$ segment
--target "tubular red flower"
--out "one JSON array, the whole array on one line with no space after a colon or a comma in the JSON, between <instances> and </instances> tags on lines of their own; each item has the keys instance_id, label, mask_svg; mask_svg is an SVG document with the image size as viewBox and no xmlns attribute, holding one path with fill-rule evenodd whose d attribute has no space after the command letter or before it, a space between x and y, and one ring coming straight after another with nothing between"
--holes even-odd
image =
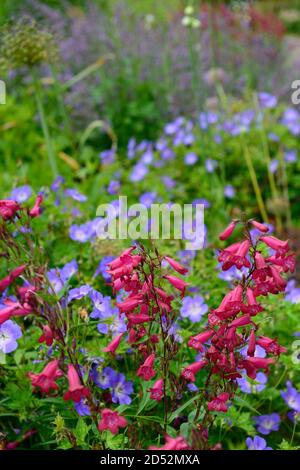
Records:
<instances>
[{"instance_id":1,"label":"tubular red flower","mask_svg":"<svg viewBox=\"0 0 300 470\"><path fill-rule=\"evenodd\" d=\"M10 200L0 200L0 216L6 221L10 220L14 217L18 210L20 210L20 206L16 201Z\"/></svg>"},{"instance_id":2,"label":"tubular red flower","mask_svg":"<svg viewBox=\"0 0 300 470\"><path fill-rule=\"evenodd\" d=\"M258 229L260 232L265 233L269 231L269 228L265 225L254 220L252 220L251 223L252 224L254 228Z\"/></svg>"},{"instance_id":3,"label":"tubular red flower","mask_svg":"<svg viewBox=\"0 0 300 470\"><path fill-rule=\"evenodd\" d=\"M38 195L36 199L35 203L33 207L28 213L31 218L33 218L38 217L41 213L41 207L40 207L43 201L43 197L42 195Z\"/></svg>"},{"instance_id":4,"label":"tubular red flower","mask_svg":"<svg viewBox=\"0 0 300 470\"><path fill-rule=\"evenodd\" d=\"M185 289L189 284L184 281L180 279L175 276L169 275L164 275L166 276L162 276L166 279L177 289L181 292L182 296L184 296L185 290Z\"/></svg>"},{"instance_id":5,"label":"tubular red flower","mask_svg":"<svg viewBox=\"0 0 300 470\"><path fill-rule=\"evenodd\" d=\"M128 323L128 327L130 328L134 325L136 325L148 322L152 320L150 316L145 314L129 314L127 315Z\"/></svg>"},{"instance_id":6,"label":"tubular red flower","mask_svg":"<svg viewBox=\"0 0 300 470\"><path fill-rule=\"evenodd\" d=\"M114 354L120 343L122 336L123 338L124 333L122 333L117 336L110 342L108 346L103 349L104 352L109 352L113 354Z\"/></svg>"},{"instance_id":7,"label":"tubular red flower","mask_svg":"<svg viewBox=\"0 0 300 470\"><path fill-rule=\"evenodd\" d=\"M219 239L222 241L224 241L226 240L230 237L234 230L237 222L234 222L234 221L230 223L223 232L219 235Z\"/></svg>"},{"instance_id":8,"label":"tubular red flower","mask_svg":"<svg viewBox=\"0 0 300 470\"><path fill-rule=\"evenodd\" d=\"M148 356L144 362L139 368L137 372L137 376L141 377L146 381L151 380L156 374L155 370L153 368L154 363L155 359L155 354L153 353Z\"/></svg>"},{"instance_id":9,"label":"tubular red flower","mask_svg":"<svg viewBox=\"0 0 300 470\"><path fill-rule=\"evenodd\" d=\"M123 428L127 426L127 421L124 417L119 415L117 411L113 411L107 408L106 408L101 411L101 420L98 426L99 431L109 430L112 434L116 434L119 432L119 428Z\"/></svg>"},{"instance_id":10,"label":"tubular red flower","mask_svg":"<svg viewBox=\"0 0 300 470\"><path fill-rule=\"evenodd\" d=\"M174 270L183 275L187 273L188 271L188 269L183 266L171 257L165 256L165 259L170 265Z\"/></svg>"},{"instance_id":11,"label":"tubular red flower","mask_svg":"<svg viewBox=\"0 0 300 470\"><path fill-rule=\"evenodd\" d=\"M89 391L81 382L79 376L75 367L73 364L69 364L68 367L68 376L69 386L68 390L64 395L64 400L69 401L67 400L72 400L77 403L83 398L88 397L89 395Z\"/></svg>"},{"instance_id":12,"label":"tubular red flower","mask_svg":"<svg viewBox=\"0 0 300 470\"><path fill-rule=\"evenodd\" d=\"M256 347L256 340L255 331L256 330L252 329L249 338L249 342L247 351L247 355L250 356L254 356L255 351Z\"/></svg>"},{"instance_id":13,"label":"tubular red flower","mask_svg":"<svg viewBox=\"0 0 300 470\"><path fill-rule=\"evenodd\" d=\"M150 393L150 398L154 400L160 402L163 397L163 379L158 379L154 384L152 388L149 389Z\"/></svg>"},{"instance_id":14,"label":"tubular red flower","mask_svg":"<svg viewBox=\"0 0 300 470\"><path fill-rule=\"evenodd\" d=\"M267 353L271 353L277 355L287 352L287 349L281 346L277 343L276 339L272 339L264 336L260 336L257 340L257 344L263 348Z\"/></svg>"},{"instance_id":15,"label":"tubular red flower","mask_svg":"<svg viewBox=\"0 0 300 470\"><path fill-rule=\"evenodd\" d=\"M55 382L57 378L61 377L63 374L59 367L59 361L55 359L49 362L42 372L38 374L30 373L28 375L31 381L33 387L39 387L43 393L48 393L51 389L55 390L59 389L57 383Z\"/></svg>"},{"instance_id":16,"label":"tubular red flower","mask_svg":"<svg viewBox=\"0 0 300 470\"><path fill-rule=\"evenodd\" d=\"M53 343L54 336L52 331L50 327L48 325L44 325L43 328L43 333L38 340L39 343L41 343L45 342L47 346L51 346Z\"/></svg>"},{"instance_id":17,"label":"tubular red flower","mask_svg":"<svg viewBox=\"0 0 300 470\"><path fill-rule=\"evenodd\" d=\"M229 400L230 396L228 393L223 392L216 397L212 399L212 400L208 402L208 410L211 411L227 412L227 406L226 402Z\"/></svg>"},{"instance_id":18,"label":"tubular red flower","mask_svg":"<svg viewBox=\"0 0 300 470\"><path fill-rule=\"evenodd\" d=\"M202 351L204 343L205 343L215 334L213 330L207 330L209 331L205 331L195 336L190 337L190 338L188 342L188 346L200 351Z\"/></svg>"},{"instance_id":19,"label":"tubular red flower","mask_svg":"<svg viewBox=\"0 0 300 470\"><path fill-rule=\"evenodd\" d=\"M288 242L289 241L283 241L273 236L264 236L259 239L263 242L268 246L276 251L276 257L282 257L288 252L290 248Z\"/></svg>"},{"instance_id":20,"label":"tubular red flower","mask_svg":"<svg viewBox=\"0 0 300 470\"><path fill-rule=\"evenodd\" d=\"M16 278L18 278L25 270L26 269L26 265L22 265L9 272L11 273L0 281L0 294L12 284Z\"/></svg>"},{"instance_id":21,"label":"tubular red flower","mask_svg":"<svg viewBox=\"0 0 300 470\"><path fill-rule=\"evenodd\" d=\"M206 360L202 360L202 361L195 362L184 368L184 369L181 374L182 377L189 381L195 382L195 374L199 371L205 366L207 365L207 361Z\"/></svg>"}]
</instances>

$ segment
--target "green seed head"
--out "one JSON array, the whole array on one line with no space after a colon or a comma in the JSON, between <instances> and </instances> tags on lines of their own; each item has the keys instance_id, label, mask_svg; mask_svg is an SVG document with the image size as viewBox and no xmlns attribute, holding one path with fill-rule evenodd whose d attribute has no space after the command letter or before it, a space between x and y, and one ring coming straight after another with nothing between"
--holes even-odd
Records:
<instances>
[{"instance_id":1,"label":"green seed head","mask_svg":"<svg viewBox=\"0 0 300 470\"><path fill-rule=\"evenodd\" d=\"M0 43L0 68L10 70L25 66L30 67L40 65L43 63L52 63L56 61L58 56L58 50L53 37L51 33L39 28L34 20L22 19L12 25L5 25L2 31Z\"/></svg>"}]
</instances>

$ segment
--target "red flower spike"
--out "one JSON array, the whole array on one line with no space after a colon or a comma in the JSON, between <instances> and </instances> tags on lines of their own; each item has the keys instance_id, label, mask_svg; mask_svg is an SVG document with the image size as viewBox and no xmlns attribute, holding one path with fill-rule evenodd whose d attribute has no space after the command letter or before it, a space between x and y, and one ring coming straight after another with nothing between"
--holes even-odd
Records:
<instances>
[{"instance_id":1,"label":"red flower spike","mask_svg":"<svg viewBox=\"0 0 300 470\"><path fill-rule=\"evenodd\" d=\"M77 403L83 398L87 398L89 395L89 391L81 382L75 366L69 363L68 368L68 376L69 386L68 390L64 395L64 400L69 401L67 400L72 400Z\"/></svg>"}]
</instances>

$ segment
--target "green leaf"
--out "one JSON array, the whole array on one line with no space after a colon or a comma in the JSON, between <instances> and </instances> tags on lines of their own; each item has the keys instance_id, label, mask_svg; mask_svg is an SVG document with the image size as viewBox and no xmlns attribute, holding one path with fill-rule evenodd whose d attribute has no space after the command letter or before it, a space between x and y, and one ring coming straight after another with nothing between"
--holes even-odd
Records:
<instances>
[{"instance_id":1,"label":"green leaf","mask_svg":"<svg viewBox=\"0 0 300 470\"><path fill-rule=\"evenodd\" d=\"M87 425L84 420L85 419L79 418L76 427L74 431L74 434L76 438L77 444L79 446L85 446L85 440L88 433L91 428L91 426Z\"/></svg>"},{"instance_id":2,"label":"green leaf","mask_svg":"<svg viewBox=\"0 0 300 470\"><path fill-rule=\"evenodd\" d=\"M200 396L196 396L192 398L185 403L171 414L168 421L170 423L178 416L179 416L181 412L194 402Z\"/></svg>"}]
</instances>

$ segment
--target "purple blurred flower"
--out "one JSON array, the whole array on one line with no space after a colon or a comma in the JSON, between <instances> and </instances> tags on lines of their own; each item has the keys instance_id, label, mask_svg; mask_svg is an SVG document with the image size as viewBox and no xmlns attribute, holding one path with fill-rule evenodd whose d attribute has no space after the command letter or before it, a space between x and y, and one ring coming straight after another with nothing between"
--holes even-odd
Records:
<instances>
[{"instance_id":1,"label":"purple blurred flower","mask_svg":"<svg viewBox=\"0 0 300 470\"><path fill-rule=\"evenodd\" d=\"M204 300L202 296L198 295L197 295L193 297L184 297L182 302L182 306L180 310L180 314L182 318L188 318L192 323L199 322L202 318L202 317L208 310L208 306L206 305Z\"/></svg>"},{"instance_id":2,"label":"purple blurred flower","mask_svg":"<svg viewBox=\"0 0 300 470\"><path fill-rule=\"evenodd\" d=\"M198 158L196 154L194 152L190 152L185 155L184 160L187 166L188 165L193 165L197 162Z\"/></svg>"},{"instance_id":3,"label":"purple blurred flower","mask_svg":"<svg viewBox=\"0 0 300 470\"><path fill-rule=\"evenodd\" d=\"M52 191L56 192L65 181L65 180L66 179L61 176L57 176L51 185L50 188Z\"/></svg>"},{"instance_id":4,"label":"purple blurred flower","mask_svg":"<svg viewBox=\"0 0 300 470\"><path fill-rule=\"evenodd\" d=\"M286 384L287 390L285 391L281 391L281 395L282 397L289 407L291 409L297 412L300 412L300 394L293 386L291 382L292 381L287 381Z\"/></svg>"},{"instance_id":5,"label":"purple blurred flower","mask_svg":"<svg viewBox=\"0 0 300 470\"><path fill-rule=\"evenodd\" d=\"M74 405L75 409L79 415L80 416L89 416L91 415L91 411L89 406L86 400L85 399L81 399L77 404L75 401Z\"/></svg>"},{"instance_id":6,"label":"purple blurred flower","mask_svg":"<svg viewBox=\"0 0 300 470\"><path fill-rule=\"evenodd\" d=\"M176 186L176 182L171 177L167 176L163 176L161 179L163 183L166 187L168 189L172 189Z\"/></svg>"},{"instance_id":7,"label":"purple blurred flower","mask_svg":"<svg viewBox=\"0 0 300 470\"><path fill-rule=\"evenodd\" d=\"M243 276L243 270L240 270L235 267L237 266L232 266L231 268L226 271L219 270L221 265L218 265L217 268L219 272L218 273L218 277L223 280L230 283L237 280L241 280Z\"/></svg>"},{"instance_id":8,"label":"purple blurred flower","mask_svg":"<svg viewBox=\"0 0 300 470\"><path fill-rule=\"evenodd\" d=\"M203 205L205 209L207 209L211 207L211 205L209 201L203 198L198 198L192 201L192 205L195 206L197 204L201 204Z\"/></svg>"},{"instance_id":9,"label":"purple blurred flower","mask_svg":"<svg viewBox=\"0 0 300 470\"><path fill-rule=\"evenodd\" d=\"M149 148L141 157L140 159L140 163L148 165L153 162L153 154L152 149Z\"/></svg>"},{"instance_id":10,"label":"purple blurred flower","mask_svg":"<svg viewBox=\"0 0 300 470\"><path fill-rule=\"evenodd\" d=\"M13 189L11 193L11 198L19 203L22 203L29 199L32 193L32 190L30 186L29 185L25 185Z\"/></svg>"},{"instance_id":11,"label":"purple blurred flower","mask_svg":"<svg viewBox=\"0 0 300 470\"><path fill-rule=\"evenodd\" d=\"M165 160L170 160L174 159L175 155L175 154L172 148L167 147L163 149L160 154L162 159Z\"/></svg>"},{"instance_id":12,"label":"purple blurred flower","mask_svg":"<svg viewBox=\"0 0 300 470\"><path fill-rule=\"evenodd\" d=\"M278 142L280 139L278 135L273 132L270 132L268 135L269 140L273 141L274 142Z\"/></svg>"},{"instance_id":13,"label":"purple blurred flower","mask_svg":"<svg viewBox=\"0 0 300 470\"><path fill-rule=\"evenodd\" d=\"M107 165L113 163L115 159L115 150L113 149L103 150L99 155L99 157L102 163Z\"/></svg>"},{"instance_id":14,"label":"purple blurred flower","mask_svg":"<svg viewBox=\"0 0 300 470\"><path fill-rule=\"evenodd\" d=\"M219 163L215 160L209 158L205 160L205 167L207 172L209 173L213 173L215 170L218 164Z\"/></svg>"},{"instance_id":15,"label":"purple blurred flower","mask_svg":"<svg viewBox=\"0 0 300 470\"><path fill-rule=\"evenodd\" d=\"M156 192L146 192L140 197L139 201L141 204L145 205L146 208L150 208L153 203L154 203L157 196Z\"/></svg>"},{"instance_id":16,"label":"purple blurred flower","mask_svg":"<svg viewBox=\"0 0 300 470\"><path fill-rule=\"evenodd\" d=\"M198 387L193 383L189 383L188 382L187 387L190 392L194 392L198 391Z\"/></svg>"},{"instance_id":17,"label":"purple blurred flower","mask_svg":"<svg viewBox=\"0 0 300 470\"><path fill-rule=\"evenodd\" d=\"M272 448L271 447L267 447L267 443L265 439L259 436L254 436L254 438L253 439L249 437L246 440L246 444L248 448L248 450L272 450Z\"/></svg>"},{"instance_id":18,"label":"purple blurred flower","mask_svg":"<svg viewBox=\"0 0 300 470\"><path fill-rule=\"evenodd\" d=\"M199 114L199 124L201 129L205 130L210 126L208 125L215 124L218 120L218 116L216 113L209 111L207 113L203 112Z\"/></svg>"},{"instance_id":19,"label":"purple blurred flower","mask_svg":"<svg viewBox=\"0 0 300 470\"><path fill-rule=\"evenodd\" d=\"M106 282L110 282L111 281L111 277L109 273L108 275L107 269L108 271L108 263L114 259L116 258L113 256L104 256L98 266L95 272L94 277L100 274L101 274L104 279Z\"/></svg>"},{"instance_id":20,"label":"purple blurred flower","mask_svg":"<svg viewBox=\"0 0 300 470\"><path fill-rule=\"evenodd\" d=\"M134 182L138 182L144 179L144 178L148 172L148 167L141 163L137 163L132 169L132 171L130 175L130 181Z\"/></svg>"},{"instance_id":21,"label":"purple blurred flower","mask_svg":"<svg viewBox=\"0 0 300 470\"><path fill-rule=\"evenodd\" d=\"M192 261L196 256L196 251L192 250L181 250L177 252L177 256L179 257L181 263L185 265L185 266L189 266Z\"/></svg>"},{"instance_id":22,"label":"purple blurred flower","mask_svg":"<svg viewBox=\"0 0 300 470\"><path fill-rule=\"evenodd\" d=\"M136 149L136 142L134 138L132 138L128 141L127 148L127 156L129 159L133 159L135 157Z\"/></svg>"},{"instance_id":23,"label":"purple blurred flower","mask_svg":"<svg viewBox=\"0 0 300 470\"><path fill-rule=\"evenodd\" d=\"M89 291L89 296L93 304L94 309L90 315L91 318L96 319L102 319L111 317L117 314L118 310L117 308L113 308L111 304L111 299L109 296L105 296L105 297L99 292L94 289Z\"/></svg>"},{"instance_id":24,"label":"purple blurred flower","mask_svg":"<svg viewBox=\"0 0 300 470\"><path fill-rule=\"evenodd\" d=\"M91 225L88 221L87 223L80 225L72 224L69 230L69 235L72 240L77 242L84 243L88 241L93 235L93 233Z\"/></svg>"},{"instance_id":25,"label":"purple blurred flower","mask_svg":"<svg viewBox=\"0 0 300 470\"><path fill-rule=\"evenodd\" d=\"M97 326L99 333L104 334L111 334L113 337L121 333L123 333L127 331L127 326L125 322L126 318L126 315L124 314L117 315L117 311L116 310L115 315L115 316L106 323L99 323Z\"/></svg>"},{"instance_id":26,"label":"purple blurred flower","mask_svg":"<svg viewBox=\"0 0 300 470\"><path fill-rule=\"evenodd\" d=\"M271 172L271 173L275 173L277 170L279 165L279 161L277 159L273 159L270 161L269 168Z\"/></svg>"},{"instance_id":27,"label":"purple blurred flower","mask_svg":"<svg viewBox=\"0 0 300 470\"><path fill-rule=\"evenodd\" d=\"M117 372L115 371L110 367L106 367L102 369L102 365L96 364L94 364L91 370L90 375L91 378L95 384L95 385L104 390L108 389L112 387L114 378L117 376Z\"/></svg>"},{"instance_id":28,"label":"purple blurred flower","mask_svg":"<svg viewBox=\"0 0 300 470\"><path fill-rule=\"evenodd\" d=\"M21 338L22 334L21 328L16 323L11 320L8 320L0 325L0 352L7 354L12 352L16 350L18 346L16 339Z\"/></svg>"},{"instance_id":29,"label":"purple blurred flower","mask_svg":"<svg viewBox=\"0 0 300 470\"><path fill-rule=\"evenodd\" d=\"M284 158L285 162L289 163L293 163L297 161L297 151L295 150L286 150L284 153Z\"/></svg>"},{"instance_id":30,"label":"purple blurred flower","mask_svg":"<svg viewBox=\"0 0 300 470\"><path fill-rule=\"evenodd\" d=\"M283 114L281 121L281 123L285 125L293 135L300 135L300 113L294 108L287 108Z\"/></svg>"},{"instance_id":31,"label":"purple blurred flower","mask_svg":"<svg viewBox=\"0 0 300 470\"><path fill-rule=\"evenodd\" d=\"M224 189L224 193L225 197L229 198L230 199L234 198L235 194L235 190L232 185L226 185Z\"/></svg>"},{"instance_id":32,"label":"purple blurred flower","mask_svg":"<svg viewBox=\"0 0 300 470\"><path fill-rule=\"evenodd\" d=\"M272 108L276 107L277 103L277 98L273 95L270 94L266 92L260 92L259 94L258 92L258 97L260 105L263 108Z\"/></svg>"},{"instance_id":33,"label":"purple blurred flower","mask_svg":"<svg viewBox=\"0 0 300 470\"><path fill-rule=\"evenodd\" d=\"M77 260L73 260L68 263L62 268L53 268L47 273L48 279L54 291L57 293L62 290L62 289L66 283L78 270L78 265L76 261Z\"/></svg>"},{"instance_id":34,"label":"purple blurred flower","mask_svg":"<svg viewBox=\"0 0 300 470\"><path fill-rule=\"evenodd\" d=\"M107 190L109 195L114 195L118 193L120 189L120 181L116 180L111 180L108 186Z\"/></svg>"},{"instance_id":35,"label":"purple blurred flower","mask_svg":"<svg viewBox=\"0 0 300 470\"><path fill-rule=\"evenodd\" d=\"M258 357L262 358L266 357L266 351L261 346L257 345L256 346L254 356L254 357ZM248 347L247 345L245 346L239 350L239 352L242 356L246 357L248 356L247 351Z\"/></svg>"},{"instance_id":36,"label":"purple blurred flower","mask_svg":"<svg viewBox=\"0 0 300 470\"><path fill-rule=\"evenodd\" d=\"M87 201L87 197L79 192L78 190L70 188L69 188L65 190L65 194L67 197L71 197L74 200L79 202L83 202Z\"/></svg>"},{"instance_id":37,"label":"purple blurred flower","mask_svg":"<svg viewBox=\"0 0 300 470\"><path fill-rule=\"evenodd\" d=\"M243 392L248 394L257 393L261 392L266 386L267 380L267 376L262 372L258 372L256 377L254 381L248 379L247 375L245 374L240 378L236 379L237 382L240 388Z\"/></svg>"},{"instance_id":38,"label":"purple blurred flower","mask_svg":"<svg viewBox=\"0 0 300 470\"><path fill-rule=\"evenodd\" d=\"M74 288L69 291L67 301L68 303L74 300L79 300L87 296L90 292L92 288L88 285L83 285L77 288Z\"/></svg>"}]
</instances>

